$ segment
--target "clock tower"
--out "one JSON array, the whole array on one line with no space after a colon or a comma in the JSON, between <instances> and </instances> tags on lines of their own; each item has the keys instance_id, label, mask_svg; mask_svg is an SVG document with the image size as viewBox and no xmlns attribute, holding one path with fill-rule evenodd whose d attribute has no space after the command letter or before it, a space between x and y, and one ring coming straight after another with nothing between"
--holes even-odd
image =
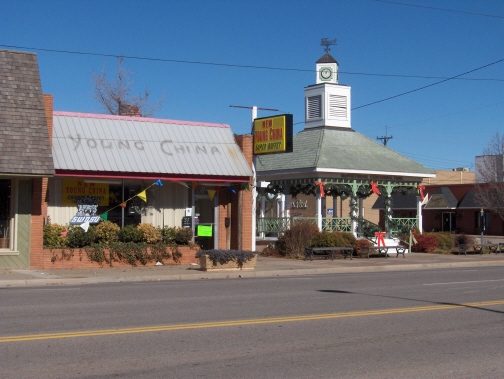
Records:
<instances>
[{"instance_id":1,"label":"clock tower","mask_svg":"<svg viewBox=\"0 0 504 379\"><path fill-rule=\"evenodd\" d=\"M351 128L350 109L350 86L338 84L338 63L329 53L329 45L336 45L336 40L330 40L323 38L320 45L325 46L325 53L316 63L316 84L309 86L305 88L305 129L323 127Z\"/></svg>"}]
</instances>

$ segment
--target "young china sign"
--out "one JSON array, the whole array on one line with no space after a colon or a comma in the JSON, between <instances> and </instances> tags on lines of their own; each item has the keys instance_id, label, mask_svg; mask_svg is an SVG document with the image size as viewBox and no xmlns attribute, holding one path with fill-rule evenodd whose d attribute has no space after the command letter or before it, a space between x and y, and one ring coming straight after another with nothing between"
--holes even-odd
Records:
<instances>
[{"instance_id":1,"label":"young china sign","mask_svg":"<svg viewBox=\"0 0 504 379\"><path fill-rule=\"evenodd\" d=\"M292 143L293 135L293 118L292 114L286 114L277 116L264 118L258 118L254 119L253 128L253 141L254 154L262 154L288 152L292 152L293 147Z\"/></svg>"}]
</instances>

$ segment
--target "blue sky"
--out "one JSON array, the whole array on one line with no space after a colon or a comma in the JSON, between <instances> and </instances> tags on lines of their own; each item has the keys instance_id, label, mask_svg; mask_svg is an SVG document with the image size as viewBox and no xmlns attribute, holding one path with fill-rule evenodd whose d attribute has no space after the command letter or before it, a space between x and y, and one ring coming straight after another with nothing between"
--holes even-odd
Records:
<instances>
[{"instance_id":1,"label":"blue sky","mask_svg":"<svg viewBox=\"0 0 504 379\"><path fill-rule=\"evenodd\" d=\"M138 94L148 87L154 99L165 96L163 108L154 115L160 118L229 124L236 135L250 132L251 111L229 107L235 105L266 107L293 114L296 133L304 128L304 87L315 83L315 63L324 53L320 38L338 39L330 53L339 63L340 83L352 86L352 128L372 139L392 134L387 146L432 169L473 168L475 156L480 155L496 132L502 133L504 125L504 0L412 0L390 1L366 0L273 1L189 0L184 1L124 0L57 1L53 0L2 0L0 4L0 48L36 52L38 57L43 92L54 95L55 110L81 112L104 113L102 107L94 100L92 74L106 68L106 74L114 75L118 55L126 56L125 66L134 73L134 89ZM480 68L459 78L432 84ZM258 117L265 117L276 113L259 111Z\"/></svg>"}]
</instances>

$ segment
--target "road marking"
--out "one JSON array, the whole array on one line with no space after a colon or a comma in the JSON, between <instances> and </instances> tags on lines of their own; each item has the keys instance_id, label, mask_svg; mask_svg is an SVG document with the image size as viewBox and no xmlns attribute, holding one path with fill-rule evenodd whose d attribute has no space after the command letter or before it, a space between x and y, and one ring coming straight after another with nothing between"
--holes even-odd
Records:
<instances>
[{"instance_id":1,"label":"road marking","mask_svg":"<svg viewBox=\"0 0 504 379\"><path fill-rule=\"evenodd\" d=\"M139 333L148 333L153 332L211 328L275 323L308 321L366 316L385 315L416 312L435 311L468 307L469 308L499 305L504 305L504 300L497 300L495 301L479 302L460 304L452 304L399 308L376 310L337 313L299 316L291 316L271 318L264 318L244 320L237 320L214 322L208 322L188 324L178 324L147 327L95 330L76 332L64 332L48 334L37 334L13 336L0 336L0 343L11 342L29 341L84 337L90 337L110 335L119 335Z\"/></svg>"},{"instance_id":2,"label":"road marking","mask_svg":"<svg viewBox=\"0 0 504 379\"><path fill-rule=\"evenodd\" d=\"M423 284L425 286L442 285L459 284L478 283L491 282L495 282L504 281L504 279L496 279L494 280L488 280L472 281L454 282L433 283L429 283Z\"/></svg>"}]
</instances>

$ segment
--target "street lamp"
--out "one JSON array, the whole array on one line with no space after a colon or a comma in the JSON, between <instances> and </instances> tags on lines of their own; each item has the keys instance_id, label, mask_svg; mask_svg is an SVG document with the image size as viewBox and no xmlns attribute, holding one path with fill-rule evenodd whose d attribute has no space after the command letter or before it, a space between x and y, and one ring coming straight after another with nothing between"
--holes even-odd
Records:
<instances>
[{"instance_id":1,"label":"street lamp","mask_svg":"<svg viewBox=\"0 0 504 379\"><path fill-rule=\"evenodd\" d=\"M485 243L484 242L484 236L485 224L484 211L482 208L480 211L480 218L481 236L481 244Z\"/></svg>"}]
</instances>

